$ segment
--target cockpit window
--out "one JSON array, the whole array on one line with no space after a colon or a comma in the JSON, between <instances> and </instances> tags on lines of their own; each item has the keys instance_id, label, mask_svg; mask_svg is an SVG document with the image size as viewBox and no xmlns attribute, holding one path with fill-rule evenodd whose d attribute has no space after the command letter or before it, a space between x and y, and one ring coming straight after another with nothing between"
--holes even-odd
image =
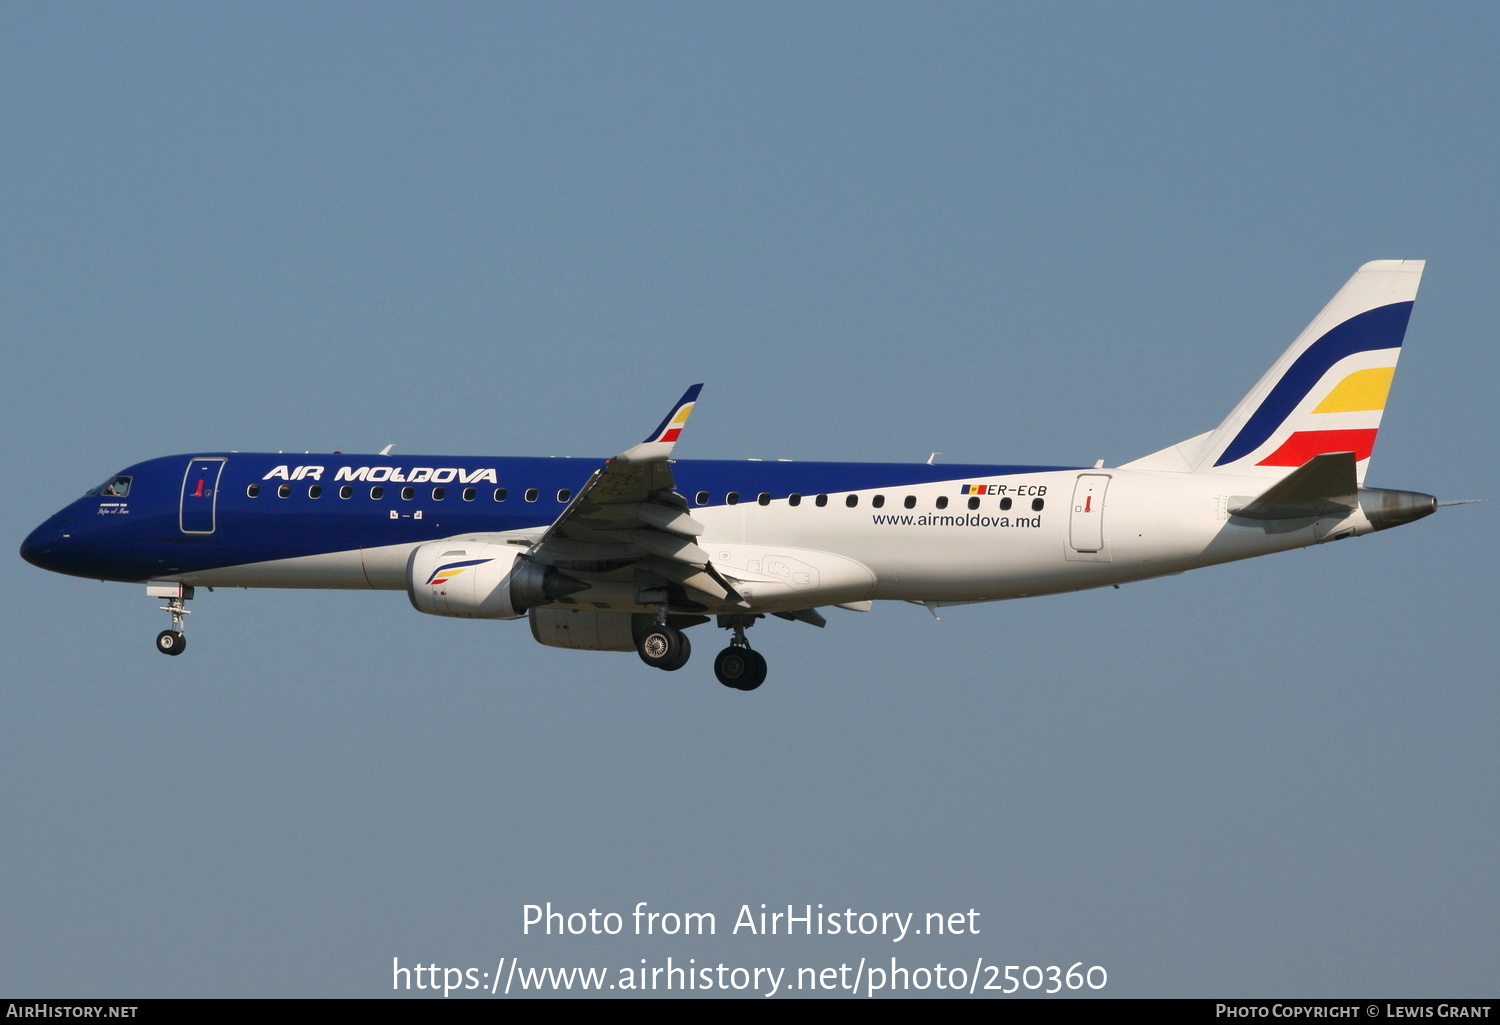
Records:
<instances>
[{"instance_id":1,"label":"cockpit window","mask_svg":"<svg viewBox=\"0 0 1500 1025\"><path fill-rule=\"evenodd\" d=\"M86 496L110 497L121 498L128 496L132 478L124 475L114 477L97 487L86 492Z\"/></svg>"}]
</instances>

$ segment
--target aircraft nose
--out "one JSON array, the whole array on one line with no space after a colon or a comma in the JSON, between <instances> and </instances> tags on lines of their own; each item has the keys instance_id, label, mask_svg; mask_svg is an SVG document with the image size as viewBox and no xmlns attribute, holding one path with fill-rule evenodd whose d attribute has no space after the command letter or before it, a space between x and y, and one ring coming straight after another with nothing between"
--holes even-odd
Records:
<instances>
[{"instance_id":1,"label":"aircraft nose","mask_svg":"<svg viewBox=\"0 0 1500 1025\"><path fill-rule=\"evenodd\" d=\"M57 550L62 539L62 528L66 521L55 515L31 532L23 542L20 548L20 556L30 563L41 568L52 570L56 568Z\"/></svg>"}]
</instances>

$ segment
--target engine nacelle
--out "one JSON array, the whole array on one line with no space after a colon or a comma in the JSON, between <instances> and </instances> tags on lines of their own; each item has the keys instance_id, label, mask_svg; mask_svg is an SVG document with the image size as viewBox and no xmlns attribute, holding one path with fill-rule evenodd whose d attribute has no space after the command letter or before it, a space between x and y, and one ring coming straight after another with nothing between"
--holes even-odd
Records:
<instances>
[{"instance_id":1,"label":"engine nacelle","mask_svg":"<svg viewBox=\"0 0 1500 1025\"><path fill-rule=\"evenodd\" d=\"M525 614L527 610L588 588L588 584L565 575L554 568L527 559L519 546L469 539L429 542L414 549L407 565L408 595L415 609L428 614L460 618L515 619Z\"/></svg>"},{"instance_id":2,"label":"engine nacelle","mask_svg":"<svg viewBox=\"0 0 1500 1025\"><path fill-rule=\"evenodd\" d=\"M623 612L613 612L535 608L529 614L532 633L536 640L545 645L577 650L636 651L635 633L633 621L638 618L650 619Z\"/></svg>"}]
</instances>

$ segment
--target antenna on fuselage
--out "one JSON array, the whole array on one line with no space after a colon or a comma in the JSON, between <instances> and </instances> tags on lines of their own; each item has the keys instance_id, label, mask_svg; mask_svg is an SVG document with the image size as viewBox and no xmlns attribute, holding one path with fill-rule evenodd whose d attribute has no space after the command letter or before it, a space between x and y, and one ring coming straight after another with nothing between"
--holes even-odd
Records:
<instances>
[{"instance_id":1,"label":"antenna on fuselage","mask_svg":"<svg viewBox=\"0 0 1500 1025\"><path fill-rule=\"evenodd\" d=\"M924 463L927 465L935 465L936 457L943 453L937 452L932 452Z\"/></svg>"},{"instance_id":2,"label":"antenna on fuselage","mask_svg":"<svg viewBox=\"0 0 1500 1025\"><path fill-rule=\"evenodd\" d=\"M394 443L392 443L385 446L379 453L380 456L387 456L391 453Z\"/></svg>"}]
</instances>

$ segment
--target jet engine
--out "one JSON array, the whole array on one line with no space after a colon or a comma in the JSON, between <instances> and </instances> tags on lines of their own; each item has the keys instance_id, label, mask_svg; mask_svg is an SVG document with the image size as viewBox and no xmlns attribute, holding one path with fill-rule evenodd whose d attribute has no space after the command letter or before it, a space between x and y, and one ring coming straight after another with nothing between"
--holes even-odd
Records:
<instances>
[{"instance_id":1,"label":"jet engine","mask_svg":"<svg viewBox=\"0 0 1500 1025\"><path fill-rule=\"evenodd\" d=\"M589 588L587 583L567 576L553 567L529 560L517 545L467 539L431 542L418 546L411 554L407 569L407 589L411 603L419 612L457 618L512 619L522 617L527 610Z\"/></svg>"}]
</instances>

